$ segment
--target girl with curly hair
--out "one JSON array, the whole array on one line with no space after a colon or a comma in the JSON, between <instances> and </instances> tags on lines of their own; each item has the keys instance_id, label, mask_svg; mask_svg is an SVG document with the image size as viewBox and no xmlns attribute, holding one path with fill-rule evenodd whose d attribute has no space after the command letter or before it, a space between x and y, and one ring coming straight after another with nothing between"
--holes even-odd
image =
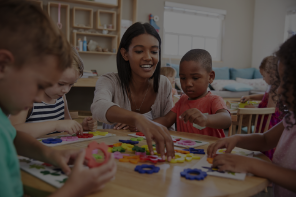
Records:
<instances>
[{"instance_id":1,"label":"girl with curly hair","mask_svg":"<svg viewBox=\"0 0 296 197\"><path fill-rule=\"evenodd\" d=\"M279 106L281 111L286 114L282 121L265 133L260 133L244 135L236 135L226 138L221 139L215 143L211 144L208 149L207 152L210 157L213 157L219 148L227 148L226 153L230 153L235 146L251 150L264 151L269 150L276 147L272 163L250 157L228 154L219 155L214 158L213 167L217 167L221 170L226 170L234 172L249 172L257 176L266 178L275 183L274 190L274 196L296 196L296 159L295 155L296 145L296 122L295 118L296 108L296 54L296 35L294 35L281 45L279 49L275 54L278 59L279 84L277 91L279 102ZM274 82L278 83L276 79Z\"/></svg>"}]
</instances>

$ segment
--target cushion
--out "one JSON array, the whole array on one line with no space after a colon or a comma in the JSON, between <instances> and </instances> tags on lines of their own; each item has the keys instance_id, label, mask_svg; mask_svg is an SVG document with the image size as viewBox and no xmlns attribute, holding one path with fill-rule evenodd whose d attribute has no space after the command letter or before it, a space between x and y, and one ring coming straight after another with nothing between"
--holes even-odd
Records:
<instances>
[{"instance_id":1,"label":"cushion","mask_svg":"<svg viewBox=\"0 0 296 197\"><path fill-rule=\"evenodd\" d=\"M224 87L225 90L233 91L234 92L249 91L253 89L253 87L246 84L235 82L237 83L232 83L225 86Z\"/></svg>"},{"instance_id":2,"label":"cushion","mask_svg":"<svg viewBox=\"0 0 296 197\"><path fill-rule=\"evenodd\" d=\"M254 75L255 68L238 69L231 68L230 69L230 79L231 79L235 80L237 77L247 79L253 79L253 75Z\"/></svg>"},{"instance_id":3,"label":"cushion","mask_svg":"<svg viewBox=\"0 0 296 197\"><path fill-rule=\"evenodd\" d=\"M166 64L167 67L171 67L175 69L176 71L176 78L179 78L179 65L170 63L166 63Z\"/></svg>"},{"instance_id":4,"label":"cushion","mask_svg":"<svg viewBox=\"0 0 296 197\"><path fill-rule=\"evenodd\" d=\"M232 83L237 83L236 81L232 80L216 80L216 79L211 83L211 87L216 91L222 91L224 87L225 86Z\"/></svg>"},{"instance_id":5,"label":"cushion","mask_svg":"<svg viewBox=\"0 0 296 197\"><path fill-rule=\"evenodd\" d=\"M258 79L263 78L263 77L260 72L259 69L255 69L253 79Z\"/></svg>"},{"instance_id":6,"label":"cushion","mask_svg":"<svg viewBox=\"0 0 296 197\"><path fill-rule=\"evenodd\" d=\"M215 73L215 79L221 80L221 79L225 80L229 80L230 78L229 68L228 67L216 68L214 67L212 68Z\"/></svg>"},{"instance_id":7,"label":"cushion","mask_svg":"<svg viewBox=\"0 0 296 197\"><path fill-rule=\"evenodd\" d=\"M246 85L252 86L254 91L263 92L265 92L267 90L268 84L262 79L250 79L236 78L236 81L239 83L248 84Z\"/></svg>"}]
</instances>

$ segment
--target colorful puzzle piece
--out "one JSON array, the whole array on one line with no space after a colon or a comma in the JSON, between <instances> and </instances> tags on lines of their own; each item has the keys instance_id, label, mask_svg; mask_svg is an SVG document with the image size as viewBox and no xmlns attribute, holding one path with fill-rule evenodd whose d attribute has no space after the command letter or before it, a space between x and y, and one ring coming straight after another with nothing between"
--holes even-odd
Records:
<instances>
[{"instance_id":1,"label":"colorful puzzle piece","mask_svg":"<svg viewBox=\"0 0 296 197\"><path fill-rule=\"evenodd\" d=\"M189 151L179 150L177 149L174 151L180 153L185 154L189 154L191 152Z\"/></svg>"},{"instance_id":2,"label":"colorful puzzle piece","mask_svg":"<svg viewBox=\"0 0 296 197\"><path fill-rule=\"evenodd\" d=\"M187 146L192 146L196 144L196 142L191 140L181 140L176 143L182 145Z\"/></svg>"},{"instance_id":3,"label":"colorful puzzle piece","mask_svg":"<svg viewBox=\"0 0 296 197\"><path fill-rule=\"evenodd\" d=\"M42 173L44 175L49 175L56 176L60 176L60 174L58 173L54 173L56 172L51 173L50 171L40 171L40 173Z\"/></svg>"},{"instance_id":4,"label":"colorful puzzle piece","mask_svg":"<svg viewBox=\"0 0 296 197\"><path fill-rule=\"evenodd\" d=\"M102 156L97 154L94 154L92 155L96 160L104 158Z\"/></svg>"},{"instance_id":5,"label":"colorful puzzle piece","mask_svg":"<svg viewBox=\"0 0 296 197\"><path fill-rule=\"evenodd\" d=\"M133 151L138 152L146 152L145 148L137 147L139 146L134 146L132 149Z\"/></svg>"},{"instance_id":6,"label":"colorful puzzle piece","mask_svg":"<svg viewBox=\"0 0 296 197\"><path fill-rule=\"evenodd\" d=\"M154 173L158 173L160 169L160 168L154 165L150 165L142 164L144 165L140 165L136 166L135 171L136 171L142 174L145 173L150 174ZM145 168L150 168L150 170L145 170Z\"/></svg>"},{"instance_id":7,"label":"colorful puzzle piece","mask_svg":"<svg viewBox=\"0 0 296 197\"><path fill-rule=\"evenodd\" d=\"M208 170L207 172L213 172L226 173L223 171L218 171L218 168L206 167L203 166L202 168L204 168Z\"/></svg>"},{"instance_id":8,"label":"colorful puzzle piece","mask_svg":"<svg viewBox=\"0 0 296 197\"><path fill-rule=\"evenodd\" d=\"M78 138L92 138L93 136L93 134L85 134L85 133L81 135L77 135Z\"/></svg>"},{"instance_id":9,"label":"colorful puzzle piece","mask_svg":"<svg viewBox=\"0 0 296 197\"><path fill-rule=\"evenodd\" d=\"M125 149L120 146L116 147L115 146L112 148L112 152L125 152Z\"/></svg>"},{"instance_id":10,"label":"colorful puzzle piece","mask_svg":"<svg viewBox=\"0 0 296 197\"><path fill-rule=\"evenodd\" d=\"M85 159L88 160L88 167L91 168L97 167L102 165L108 162L110 158L111 154L108 151L108 146L103 142L99 144L97 142L93 141L92 142L91 141L86 149L86 154ZM92 152L92 151L96 149L98 149L102 151L104 155L104 159L105 158L103 162L97 162L95 158L93 157Z\"/></svg>"},{"instance_id":11,"label":"colorful puzzle piece","mask_svg":"<svg viewBox=\"0 0 296 197\"><path fill-rule=\"evenodd\" d=\"M119 142L126 143L126 144L130 144L134 145L140 143L138 141L126 140L119 140Z\"/></svg>"},{"instance_id":12,"label":"colorful puzzle piece","mask_svg":"<svg viewBox=\"0 0 296 197\"><path fill-rule=\"evenodd\" d=\"M156 156L152 155L154 156L140 156L140 161L142 162L149 161L155 164L158 162L164 162L166 161L160 158L161 157Z\"/></svg>"},{"instance_id":13,"label":"colorful puzzle piece","mask_svg":"<svg viewBox=\"0 0 296 197\"><path fill-rule=\"evenodd\" d=\"M134 156L123 156L123 158L118 160L121 162L129 162L135 164L136 164L140 161L140 157L136 155Z\"/></svg>"},{"instance_id":14,"label":"colorful puzzle piece","mask_svg":"<svg viewBox=\"0 0 296 197\"><path fill-rule=\"evenodd\" d=\"M43 169L45 169L45 167L41 165L33 164L34 165L30 165L30 168Z\"/></svg>"},{"instance_id":15,"label":"colorful puzzle piece","mask_svg":"<svg viewBox=\"0 0 296 197\"><path fill-rule=\"evenodd\" d=\"M133 149L134 145L124 143L120 146L126 150L126 151L133 152L132 147Z\"/></svg>"},{"instance_id":16,"label":"colorful puzzle piece","mask_svg":"<svg viewBox=\"0 0 296 197\"><path fill-rule=\"evenodd\" d=\"M136 132L136 135L139 136L146 136L141 132Z\"/></svg>"},{"instance_id":17,"label":"colorful puzzle piece","mask_svg":"<svg viewBox=\"0 0 296 197\"><path fill-rule=\"evenodd\" d=\"M94 136L104 136L108 135L108 132L94 131L96 132L88 132L88 133L93 135Z\"/></svg>"},{"instance_id":18,"label":"colorful puzzle piece","mask_svg":"<svg viewBox=\"0 0 296 197\"><path fill-rule=\"evenodd\" d=\"M175 159L171 159L170 163L181 163L185 162L186 155L179 153L175 153Z\"/></svg>"},{"instance_id":19,"label":"colorful puzzle piece","mask_svg":"<svg viewBox=\"0 0 296 197\"><path fill-rule=\"evenodd\" d=\"M207 173L202 171L203 170L197 169L184 169L184 171L179 174L183 177L184 177L189 180L204 180L204 179L207 175ZM193 173L198 175L192 175L189 173Z\"/></svg>"},{"instance_id":20,"label":"colorful puzzle piece","mask_svg":"<svg viewBox=\"0 0 296 197\"><path fill-rule=\"evenodd\" d=\"M55 144L60 143L63 141L61 139L55 138L46 138L48 139L43 139L42 142L46 144Z\"/></svg>"},{"instance_id":21,"label":"colorful puzzle piece","mask_svg":"<svg viewBox=\"0 0 296 197\"><path fill-rule=\"evenodd\" d=\"M65 137L61 137L60 139L64 141L77 141L79 138L76 136L67 136Z\"/></svg>"},{"instance_id":22,"label":"colorful puzzle piece","mask_svg":"<svg viewBox=\"0 0 296 197\"><path fill-rule=\"evenodd\" d=\"M213 164L213 158L207 158L208 163Z\"/></svg>"},{"instance_id":23,"label":"colorful puzzle piece","mask_svg":"<svg viewBox=\"0 0 296 197\"><path fill-rule=\"evenodd\" d=\"M113 154L115 159L122 159L124 155L125 156L129 156L129 154L123 154L119 152L114 152Z\"/></svg>"},{"instance_id":24,"label":"colorful puzzle piece","mask_svg":"<svg viewBox=\"0 0 296 197\"><path fill-rule=\"evenodd\" d=\"M47 163L43 163L42 165L50 167L51 166L53 165Z\"/></svg>"},{"instance_id":25,"label":"colorful puzzle piece","mask_svg":"<svg viewBox=\"0 0 296 197\"><path fill-rule=\"evenodd\" d=\"M60 183L65 183L67 180L67 178L66 178L61 181L55 180Z\"/></svg>"},{"instance_id":26,"label":"colorful puzzle piece","mask_svg":"<svg viewBox=\"0 0 296 197\"><path fill-rule=\"evenodd\" d=\"M184 149L182 150L189 151L190 153L197 154L205 154L204 149L200 149L190 148L188 149Z\"/></svg>"},{"instance_id":27,"label":"colorful puzzle piece","mask_svg":"<svg viewBox=\"0 0 296 197\"><path fill-rule=\"evenodd\" d=\"M122 142L113 144L113 147L119 147L123 144L121 143Z\"/></svg>"},{"instance_id":28,"label":"colorful puzzle piece","mask_svg":"<svg viewBox=\"0 0 296 197\"><path fill-rule=\"evenodd\" d=\"M110 147L109 146L107 151L110 153L112 153L113 148Z\"/></svg>"}]
</instances>

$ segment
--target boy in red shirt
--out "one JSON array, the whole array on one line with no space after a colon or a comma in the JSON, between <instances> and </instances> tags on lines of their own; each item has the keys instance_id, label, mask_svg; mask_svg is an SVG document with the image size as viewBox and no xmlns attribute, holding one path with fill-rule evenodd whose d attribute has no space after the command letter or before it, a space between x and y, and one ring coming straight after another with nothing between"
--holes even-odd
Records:
<instances>
[{"instance_id":1,"label":"boy in red shirt","mask_svg":"<svg viewBox=\"0 0 296 197\"><path fill-rule=\"evenodd\" d=\"M224 100L219 96L213 95L209 92L207 90L209 83L212 83L215 77L215 73L212 69L212 62L211 55L206 50L200 49L192 49L183 56L180 63L179 75L182 88L185 94L180 99L169 113L163 117L153 120L165 126L169 127L176 122L177 126L177 131L201 134L221 138L225 137L223 129L228 128L232 122Z\"/></svg>"}]
</instances>

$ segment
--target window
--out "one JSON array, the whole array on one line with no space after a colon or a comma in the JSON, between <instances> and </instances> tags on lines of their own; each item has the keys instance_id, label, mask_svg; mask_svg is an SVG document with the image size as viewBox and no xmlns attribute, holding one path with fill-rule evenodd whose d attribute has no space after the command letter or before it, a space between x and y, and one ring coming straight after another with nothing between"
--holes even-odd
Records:
<instances>
[{"instance_id":1,"label":"window","mask_svg":"<svg viewBox=\"0 0 296 197\"><path fill-rule=\"evenodd\" d=\"M226 11L222 10L215 9L195 6L176 3L169 2L165 2L164 17L164 58L180 58L187 52L191 49L197 49L195 48L203 49L207 50L211 55L214 61L221 61L221 53L222 33L224 16L226 15Z\"/></svg>"},{"instance_id":2,"label":"window","mask_svg":"<svg viewBox=\"0 0 296 197\"><path fill-rule=\"evenodd\" d=\"M285 24L284 41L285 41L289 38L294 35L296 35L296 8L289 10L286 15L285 20Z\"/></svg>"}]
</instances>

